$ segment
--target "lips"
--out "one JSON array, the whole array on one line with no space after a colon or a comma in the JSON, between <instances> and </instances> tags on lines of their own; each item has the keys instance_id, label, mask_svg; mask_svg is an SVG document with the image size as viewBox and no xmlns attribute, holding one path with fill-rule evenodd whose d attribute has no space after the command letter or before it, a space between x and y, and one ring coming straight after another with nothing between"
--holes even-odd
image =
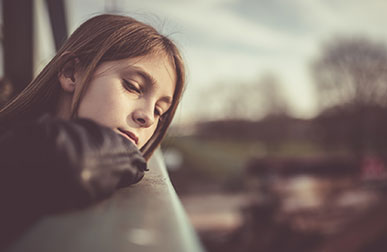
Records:
<instances>
[{"instance_id":1,"label":"lips","mask_svg":"<svg viewBox=\"0 0 387 252\"><path fill-rule=\"evenodd\" d=\"M133 133L129 131L124 130L120 128L117 129L121 132L119 133L121 133L130 140L135 143L136 146L138 143L138 137Z\"/></svg>"}]
</instances>

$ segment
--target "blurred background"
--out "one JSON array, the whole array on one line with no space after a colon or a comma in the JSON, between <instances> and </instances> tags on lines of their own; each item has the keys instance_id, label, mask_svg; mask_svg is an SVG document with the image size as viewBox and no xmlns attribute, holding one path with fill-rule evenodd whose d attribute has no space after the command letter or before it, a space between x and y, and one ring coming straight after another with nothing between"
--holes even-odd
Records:
<instances>
[{"instance_id":1,"label":"blurred background","mask_svg":"<svg viewBox=\"0 0 387 252\"><path fill-rule=\"evenodd\" d=\"M207 251L385 251L386 219L384 215L387 205L384 201L387 182L387 33L385 29L387 2L382 0L295 1L265 0L169 0L159 1L105 0L61 1L57 0L13 1L28 7L17 18L4 12L13 2L5 0L1 2L2 19L0 75L1 79L0 103L4 104L12 96L54 56L55 49L65 36L93 15L107 12L129 15L153 26L176 42L183 54L188 71L187 86L182 103L167 137L161 146L172 181ZM19 59L7 56L7 34L21 39L25 36L31 40L31 56L19 50ZM65 22L54 25L48 13L63 13ZM7 29L9 20L20 24L18 29ZM32 67L32 72L21 73L24 62ZM12 72L10 64L19 65L19 72Z\"/></svg>"}]
</instances>

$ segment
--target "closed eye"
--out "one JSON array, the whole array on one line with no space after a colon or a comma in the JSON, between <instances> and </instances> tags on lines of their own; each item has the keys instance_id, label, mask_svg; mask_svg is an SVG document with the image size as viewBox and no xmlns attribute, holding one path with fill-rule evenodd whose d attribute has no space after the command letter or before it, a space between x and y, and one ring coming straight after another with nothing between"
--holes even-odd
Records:
<instances>
[{"instance_id":1,"label":"closed eye","mask_svg":"<svg viewBox=\"0 0 387 252\"><path fill-rule=\"evenodd\" d=\"M163 120L167 113L162 113L162 111L158 109L155 109L155 113L154 111L156 117L158 117L158 120L161 121Z\"/></svg>"},{"instance_id":2,"label":"closed eye","mask_svg":"<svg viewBox=\"0 0 387 252\"><path fill-rule=\"evenodd\" d=\"M129 90L130 91L135 92L139 94L142 92L141 89L131 82L125 79L123 79L124 85L125 83L125 88Z\"/></svg>"},{"instance_id":3,"label":"closed eye","mask_svg":"<svg viewBox=\"0 0 387 252\"><path fill-rule=\"evenodd\" d=\"M161 116L161 111L160 110L156 108L154 112L156 116L162 117Z\"/></svg>"}]
</instances>

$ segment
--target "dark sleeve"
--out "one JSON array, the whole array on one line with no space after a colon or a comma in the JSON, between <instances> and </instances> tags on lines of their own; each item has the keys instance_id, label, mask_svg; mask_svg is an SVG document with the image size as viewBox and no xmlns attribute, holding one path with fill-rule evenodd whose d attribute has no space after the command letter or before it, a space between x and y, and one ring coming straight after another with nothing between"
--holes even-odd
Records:
<instances>
[{"instance_id":1,"label":"dark sleeve","mask_svg":"<svg viewBox=\"0 0 387 252\"><path fill-rule=\"evenodd\" d=\"M79 119L71 121L66 121L46 116L37 121L20 123L17 127L7 130L0 135L0 199L1 205L0 219L1 239L7 240L7 236L19 232L22 228L43 215L86 206L113 193L117 188L127 186L141 180L146 169L146 163L139 151L130 141L111 130L86 119Z\"/></svg>"}]
</instances>

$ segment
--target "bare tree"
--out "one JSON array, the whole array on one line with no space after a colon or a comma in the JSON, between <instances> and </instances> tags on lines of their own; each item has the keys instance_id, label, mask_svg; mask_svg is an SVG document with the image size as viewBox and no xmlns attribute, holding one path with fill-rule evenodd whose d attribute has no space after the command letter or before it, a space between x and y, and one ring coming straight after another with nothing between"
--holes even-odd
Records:
<instances>
[{"instance_id":1,"label":"bare tree","mask_svg":"<svg viewBox=\"0 0 387 252\"><path fill-rule=\"evenodd\" d=\"M275 75L271 73L265 73L260 79L257 84L260 91L261 101L262 99L262 105L265 112L266 116L273 115L284 115L288 114L288 106L285 98L283 93L281 89L281 83Z\"/></svg>"},{"instance_id":2,"label":"bare tree","mask_svg":"<svg viewBox=\"0 0 387 252\"><path fill-rule=\"evenodd\" d=\"M322 134L325 143L336 147L340 145L353 153L357 158L362 159L366 153L384 152L387 147L385 142L387 122L387 49L385 45L365 38L342 38L333 40L323 47L321 55L313 64L313 72L322 111L320 115L316 120L322 129Z\"/></svg>"},{"instance_id":3,"label":"bare tree","mask_svg":"<svg viewBox=\"0 0 387 252\"><path fill-rule=\"evenodd\" d=\"M317 86L318 95L320 98L320 104L323 109L329 107L346 104L361 106L375 105L385 107L387 104L387 50L385 45L362 37L355 38L341 38L333 40L324 46L320 57L313 63L313 73Z\"/></svg>"}]
</instances>

